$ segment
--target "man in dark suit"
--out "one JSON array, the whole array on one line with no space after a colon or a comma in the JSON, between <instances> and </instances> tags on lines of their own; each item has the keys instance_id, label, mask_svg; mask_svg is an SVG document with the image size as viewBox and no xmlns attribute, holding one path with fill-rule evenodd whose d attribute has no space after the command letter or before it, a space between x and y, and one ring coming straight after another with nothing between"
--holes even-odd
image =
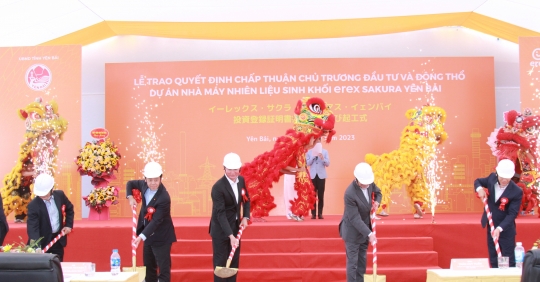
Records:
<instances>
[{"instance_id":1,"label":"man in dark suit","mask_svg":"<svg viewBox=\"0 0 540 282\"><path fill-rule=\"evenodd\" d=\"M475 179L474 187L478 197L482 200L486 197L489 209L492 214L492 220L495 228L492 234L489 225L487 229L487 241L491 267L496 269L498 265L497 253L492 239L497 237L502 256L509 256L509 263L510 267L515 267L515 256L514 254L516 231L515 219L519 212L523 195L523 191L511 180L515 173L515 168L514 164L511 160L506 159L499 161L496 169L496 173L491 173L488 177ZM481 220L482 227L485 228L488 223L486 212L484 211Z\"/></svg>"},{"instance_id":2,"label":"man in dark suit","mask_svg":"<svg viewBox=\"0 0 540 282\"><path fill-rule=\"evenodd\" d=\"M211 193L213 204L211 219L209 228L209 232L212 238L213 256L213 267L220 266L225 266L230 252L233 246L237 247L230 266L232 268L238 268L239 264L240 246L240 242L235 238L241 226L247 227L250 215L250 206L249 195L246 188L244 178L239 175L242 164L238 155L234 153L229 153L224 158L223 166L226 174L213 185ZM214 281L236 281L237 274L227 279L223 279L214 275ZM241 206L243 210L241 214Z\"/></svg>"},{"instance_id":3,"label":"man in dark suit","mask_svg":"<svg viewBox=\"0 0 540 282\"><path fill-rule=\"evenodd\" d=\"M165 187L161 182L163 172L161 166L156 162L150 162L145 165L144 172L145 180L129 180L126 185L127 190L126 193L131 206L137 205L137 201L142 201L142 206L139 214L136 232L138 236L133 242L137 247L141 240L144 241L143 254L143 259L146 270L146 275L145 282L152 282L169 282L171 275L171 251L172 243L177 241L170 211L171 209L171 199Z\"/></svg>"},{"instance_id":4,"label":"man in dark suit","mask_svg":"<svg viewBox=\"0 0 540 282\"><path fill-rule=\"evenodd\" d=\"M42 237L40 244L42 249L46 247L50 242L62 232L66 235L70 233L73 227L74 217L74 211L73 206L62 190L53 190L55 183L54 179L50 174L43 173L36 177L34 184L34 193L36 196L28 205L27 233L29 238L28 243L31 240L37 240ZM60 261L63 261L64 252L64 248L67 244L67 236L63 236L46 252L58 255Z\"/></svg>"},{"instance_id":5,"label":"man in dark suit","mask_svg":"<svg viewBox=\"0 0 540 282\"><path fill-rule=\"evenodd\" d=\"M4 213L4 209L0 210L0 246L2 246L5 238L9 230L9 226L7 220L7 219ZM1 196L0 197L0 207L4 208L3 207L3 201ZM1 194L1 190L0 193Z\"/></svg>"},{"instance_id":6,"label":"man in dark suit","mask_svg":"<svg viewBox=\"0 0 540 282\"><path fill-rule=\"evenodd\" d=\"M366 253L368 248L368 244L376 242L376 235L372 233L370 217L371 211L377 209L382 197L380 190L374 183L374 175L371 166L366 163L359 163L355 168L354 173L355 179L348 187L345 192L344 199L344 213L339 226L340 237L345 241L346 255L346 274L348 282L363 282L366 269Z\"/></svg>"}]
</instances>

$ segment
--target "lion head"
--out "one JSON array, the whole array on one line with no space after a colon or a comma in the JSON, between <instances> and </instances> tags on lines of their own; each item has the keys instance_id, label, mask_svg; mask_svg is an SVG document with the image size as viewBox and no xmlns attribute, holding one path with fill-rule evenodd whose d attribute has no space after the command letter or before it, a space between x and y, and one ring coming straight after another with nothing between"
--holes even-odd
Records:
<instances>
[{"instance_id":1,"label":"lion head","mask_svg":"<svg viewBox=\"0 0 540 282\"><path fill-rule=\"evenodd\" d=\"M326 136L326 142L330 142L335 132L334 127L335 121L335 117L329 108L328 109L325 103L322 99L315 97L304 97L298 101L294 111L295 115L295 120L293 128L296 132L301 132L307 135L313 134L317 139L322 136Z\"/></svg>"},{"instance_id":2,"label":"lion head","mask_svg":"<svg viewBox=\"0 0 540 282\"><path fill-rule=\"evenodd\" d=\"M405 128L406 132L411 132L425 137L431 140L434 140L438 145L448 138L447 134L444 128L444 124L446 119L446 114L445 110L439 107L427 105L428 106L423 106L419 109L410 109L406 112L406 116L410 121L408 128Z\"/></svg>"}]
</instances>

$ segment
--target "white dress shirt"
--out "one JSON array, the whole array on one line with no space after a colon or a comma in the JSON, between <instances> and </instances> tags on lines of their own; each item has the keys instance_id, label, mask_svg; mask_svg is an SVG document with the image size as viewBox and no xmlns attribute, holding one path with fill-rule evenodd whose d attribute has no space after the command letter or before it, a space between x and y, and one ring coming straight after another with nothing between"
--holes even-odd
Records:
<instances>
[{"instance_id":1,"label":"white dress shirt","mask_svg":"<svg viewBox=\"0 0 540 282\"><path fill-rule=\"evenodd\" d=\"M60 228L59 216L58 209L56 205L54 200L54 196L51 195L50 199L48 200L44 200L49 215L52 231L52 233L58 233Z\"/></svg>"}]
</instances>

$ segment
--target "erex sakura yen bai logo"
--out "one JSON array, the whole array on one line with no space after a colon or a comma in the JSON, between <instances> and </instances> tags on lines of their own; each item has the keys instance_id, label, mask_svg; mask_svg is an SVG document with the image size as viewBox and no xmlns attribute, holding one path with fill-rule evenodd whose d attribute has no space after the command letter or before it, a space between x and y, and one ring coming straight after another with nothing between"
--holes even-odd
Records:
<instances>
[{"instance_id":1,"label":"erex sakura yen bai logo","mask_svg":"<svg viewBox=\"0 0 540 282\"><path fill-rule=\"evenodd\" d=\"M532 57L534 60L535 61L530 61L530 66L533 67L540 67L540 48L535 48L532 52Z\"/></svg>"},{"instance_id":2,"label":"erex sakura yen bai logo","mask_svg":"<svg viewBox=\"0 0 540 282\"><path fill-rule=\"evenodd\" d=\"M50 70L46 65L42 64L34 64L26 70L25 79L26 83L31 90L39 91L47 88L50 84L52 80L52 74Z\"/></svg>"}]
</instances>

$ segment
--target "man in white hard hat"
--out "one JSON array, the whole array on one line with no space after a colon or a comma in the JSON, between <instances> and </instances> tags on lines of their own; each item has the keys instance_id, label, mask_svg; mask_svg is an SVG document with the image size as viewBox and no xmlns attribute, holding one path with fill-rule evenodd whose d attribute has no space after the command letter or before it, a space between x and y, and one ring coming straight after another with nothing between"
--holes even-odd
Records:
<instances>
[{"instance_id":1,"label":"man in white hard hat","mask_svg":"<svg viewBox=\"0 0 540 282\"><path fill-rule=\"evenodd\" d=\"M74 209L72 204L63 191L59 190L53 190L55 183L54 179L50 174L42 173L36 177L33 191L36 196L28 205L27 231L28 237L28 243L31 240L37 240L42 237L40 244L42 249L46 247L53 239L63 232L66 235L70 233L73 227L74 217ZM64 248L67 244L67 236L63 236L46 252L58 255L60 261L63 261L64 252Z\"/></svg>"},{"instance_id":2,"label":"man in white hard hat","mask_svg":"<svg viewBox=\"0 0 540 282\"><path fill-rule=\"evenodd\" d=\"M225 155L223 163L225 175L212 186L211 196L213 203L209 232L212 238L213 256L213 266L225 266L230 252L233 246L237 246L230 268L239 268L240 245L240 241L236 239L240 226L247 227L250 215L250 202L244 179L240 174L240 170L242 163L239 156L233 152ZM214 281L236 281L237 274L225 280L214 275Z\"/></svg>"},{"instance_id":3,"label":"man in white hard hat","mask_svg":"<svg viewBox=\"0 0 540 282\"><path fill-rule=\"evenodd\" d=\"M502 255L509 257L509 263L510 267L515 267L515 256L514 254L516 231L515 219L519 212L523 195L523 191L511 179L515 173L515 164L510 160L504 159L499 161L495 173L491 173L487 178L479 178L474 181L474 187L478 197L482 200L487 197L487 202L489 209L492 214L492 220L495 228L493 233L488 225L487 230L487 241L491 267L496 269L498 265L497 254L494 243L493 238L497 238ZM485 228L488 223L486 212L484 210L481 220L482 227Z\"/></svg>"},{"instance_id":4,"label":"man in white hard hat","mask_svg":"<svg viewBox=\"0 0 540 282\"><path fill-rule=\"evenodd\" d=\"M152 161L146 164L143 173L145 178L141 180L132 180L127 182L126 187L127 189L126 194L131 206L136 206L138 202L142 202L142 206L139 213L136 232L138 236L134 242L136 246L142 241L144 241L143 254L143 259L146 270L145 282L169 282L171 275L171 251L172 243L177 241L174 227L171 215L171 201L170 196L162 182L163 171L160 164Z\"/></svg>"},{"instance_id":5,"label":"man in white hard hat","mask_svg":"<svg viewBox=\"0 0 540 282\"><path fill-rule=\"evenodd\" d=\"M346 274L348 282L363 282L366 269L366 253L368 248L368 244L376 242L376 234L372 233L370 217L371 212L377 209L382 197L380 190L374 182L374 175L371 166L366 163L359 163L354 170L354 174L355 178L345 191L344 200L344 213L339 226L340 237L345 241L346 255Z\"/></svg>"}]
</instances>

